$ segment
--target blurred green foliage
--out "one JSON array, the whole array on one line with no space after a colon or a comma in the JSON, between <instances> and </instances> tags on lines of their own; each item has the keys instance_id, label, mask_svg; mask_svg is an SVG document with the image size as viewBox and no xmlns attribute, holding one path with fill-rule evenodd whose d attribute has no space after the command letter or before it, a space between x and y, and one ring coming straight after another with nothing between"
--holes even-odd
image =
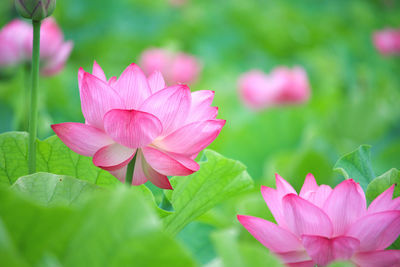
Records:
<instances>
[{"instance_id":1,"label":"blurred green foliage","mask_svg":"<svg viewBox=\"0 0 400 267\"><path fill-rule=\"evenodd\" d=\"M148 47L167 47L182 50L196 55L203 63L204 69L198 82L190 87L194 90L209 89L216 91L214 104L220 108L219 118L227 119L227 124L211 148L225 156L239 160L248 166L248 172L256 181L256 187L248 193L226 201L197 219L201 222L189 224L177 237L187 248L198 263L214 266L229 265L230 255L235 255L239 262L251 262L252 266L257 266L257 260L270 257L270 253L237 223L236 214L246 214L273 220L259 192L260 185L275 186L273 173L277 172L299 189L307 173L313 173L319 183L334 185L343 178L331 171L338 157L364 144L371 144L371 167L377 175L393 168L400 169L400 57L382 57L373 47L371 37L373 32L384 27L400 26L400 3L392 0L303 0L299 1L287 0L193 0L181 7L171 7L166 0L84 0L59 1L54 15L65 33L66 38L75 41L75 48L63 72L54 77L40 79L40 135L43 139L53 134L48 124L69 121L82 121L76 71L81 67L90 70L94 58L103 67L108 77L120 74L129 63L138 61L141 52ZM274 108L260 112L248 111L237 97L237 78L243 72L257 67L268 72L277 65L302 65L307 70L312 88L312 96L309 103L299 106ZM17 69L3 70L0 75L0 131L16 130L23 115L23 94L26 74L23 67ZM17 255L11 260L20 261L12 234L8 232L5 219L0 228L0 255ZM0 4L0 27L16 16L11 0L2 0ZM45 262L58 261L57 257L52 254L41 258ZM18 173L13 179L26 174L23 167L13 169ZM50 168L42 170L78 177L75 173L56 172ZM155 197L159 202L162 192L154 189ZM225 237L238 242L223 243Z\"/></svg>"}]
</instances>

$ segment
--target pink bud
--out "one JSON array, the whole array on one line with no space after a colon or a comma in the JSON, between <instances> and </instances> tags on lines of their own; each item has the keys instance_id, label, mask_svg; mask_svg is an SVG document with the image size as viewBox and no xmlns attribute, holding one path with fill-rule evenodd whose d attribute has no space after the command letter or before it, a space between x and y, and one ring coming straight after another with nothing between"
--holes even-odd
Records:
<instances>
[{"instance_id":1,"label":"pink bud","mask_svg":"<svg viewBox=\"0 0 400 267\"><path fill-rule=\"evenodd\" d=\"M56 0L15 0L15 3L16 9L21 16L25 18L34 20L35 21L40 21L48 17L53 13L56 6Z\"/></svg>"}]
</instances>

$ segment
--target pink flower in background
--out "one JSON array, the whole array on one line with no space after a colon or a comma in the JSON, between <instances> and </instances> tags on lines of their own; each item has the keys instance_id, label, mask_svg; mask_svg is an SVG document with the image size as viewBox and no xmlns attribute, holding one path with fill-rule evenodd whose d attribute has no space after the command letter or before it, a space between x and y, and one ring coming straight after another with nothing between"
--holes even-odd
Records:
<instances>
[{"instance_id":1,"label":"pink flower in background","mask_svg":"<svg viewBox=\"0 0 400 267\"><path fill-rule=\"evenodd\" d=\"M359 184L350 179L343 181L333 189L326 185L318 186L313 176L308 174L299 195L290 184L278 175L276 175L276 189L262 186L261 190L263 197L274 217L277 224L253 216L238 215L238 220L257 240L276 254L289 266L324 266L336 260L348 260L359 266L366 267L393 266L400 266L400 250L384 250L396 240L400 233L400 198L392 199L394 189L394 185L378 196L367 209L364 193Z\"/></svg>"},{"instance_id":2,"label":"pink flower in background","mask_svg":"<svg viewBox=\"0 0 400 267\"><path fill-rule=\"evenodd\" d=\"M252 70L242 75L239 80L239 92L242 99L245 104L251 108L257 109L261 109L267 107L275 105L278 98L281 92L281 88L279 84L277 84L271 76L267 75L261 71L257 70Z\"/></svg>"},{"instance_id":3,"label":"pink flower in background","mask_svg":"<svg viewBox=\"0 0 400 267\"><path fill-rule=\"evenodd\" d=\"M14 66L31 60L33 32L31 25L21 20L14 20L0 30L0 67ZM64 42L64 36L54 19L49 18L44 20L43 19L41 31L41 47L40 51L41 65L41 73L44 75L53 75L59 72L63 67L70 54L74 44L70 41L68 42Z\"/></svg>"},{"instance_id":4,"label":"pink flower in background","mask_svg":"<svg viewBox=\"0 0 400 267\"><path fill-rule=\"evenodd\" d=\"M160 71L165 78L168 84L185 83L189 84L196 81L201 70L201 66L197 59L193 56L181 52L179 53L174 53L170 51L163 49L148 49L142 53L140 61L140 65L143 69L144 73L148 75L156 71Z\"/></svg>"},{"instance_id":5,"label":"pink flower in background","mask_svg":"<svg viewBox=\"0 0 400 267\"><path fill-rule=\"evenodd\" d=\"M376 48L381 54L385 55L396 54L400 54L400 29L387 29L373 33L373 41Z\"/></svg>"},{"instance_id":6,"label":"pink flower in background","mask_svg":"<svg viewBox=\"0 0 400 267\"><path fill-rule=\"evenodd\" d=\"M66 145L77 153L86 156L93 157L93 163L97 166L108 171L124 182L128 162L136 155L136 160L133 178L133 185L139 185L144 183L148 180L158 187L166 189L172 189L167 176L183 176L188 175L198 170L199 166L194 160L198 153L214 141L226 122L216 118L219 109L211 106L214 95L213 91L205 90L191 93L189 88L185 85L166 86L162 75L157 70L147 78L137 65L132 64L126 68L119 78L111 77L108 81L100 66L95 62L93 68L92 75L80 68L78 77L81 99L82 111L86 121L85 124L72 122L52 125L53 130Z\"/></svg>"},{"instance_id":7,"label":"pink flower in background","mask_svg":"<svg viewBox=\"0 0 400 267\"><path fill-rule=\"evenodd\" d=\"M178 7L178 6L182 6L186 4L188 1L186 0L169 0L170 5Z\"/></svg>"},{"instance_id":8,"label":"pink flower in background","mask_svg":"<svg viewBox=\"0 0 400 267\"><path fill-rule=\"evenodd\" d=\"M28 34L32 31L32 27L27 23L23 21L19 20L13 20L2 28L0 31L0 67L17 65L26 60L27 56L25 46Z\"/></svg>"},{"instance_id":9,"label":"pink flower in background","mask_svg":"<svg viewBox=\"0 0 400 267\"><path fill-rule=\"evenodd\" d=\"M310 96L310 88L306 72L302 67L295 67L291 69L284 67L278 67L269 74L266 74L259 70L253 70L243 74L238 80L239 93L242 100L248 107L255 109L261 109L273 106L297 104L306 102Z\"/></svg>"}]
</instances>

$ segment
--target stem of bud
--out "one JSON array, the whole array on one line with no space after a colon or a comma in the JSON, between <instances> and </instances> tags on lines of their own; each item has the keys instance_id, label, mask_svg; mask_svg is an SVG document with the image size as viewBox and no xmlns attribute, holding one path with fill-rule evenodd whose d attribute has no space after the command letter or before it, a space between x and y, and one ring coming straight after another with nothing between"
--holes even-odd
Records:
<instances>
[{"instance_id":1,"label":"stem of bud","mask_svg":"<svg viewBox=\"0 0 400 267\"><path fill-rule=\"evenodd\" d=\"M29 174L36 173L36 148L37 130L38 108L38 90L39 78L40 56L40 35L41 21L32 21L33 27L33 39L32 62L32 77L31 81L32 83L30 95L30 103L29 126L29 133L28 156L28 164Z\"/></svg>"},{"instance_id":2,"label":"stem of bud","mask_svg":"<svg viewBox=\"0 0 400 267\"><path fill-rule=\"evenodd\" d=\"M128 186L132 185L133 176L134 172L135 162L136 164L136 158L138 151L136 151L135 155L129 163L127 167L126 177L125 182Z\"/></svg>"}]
</instances>

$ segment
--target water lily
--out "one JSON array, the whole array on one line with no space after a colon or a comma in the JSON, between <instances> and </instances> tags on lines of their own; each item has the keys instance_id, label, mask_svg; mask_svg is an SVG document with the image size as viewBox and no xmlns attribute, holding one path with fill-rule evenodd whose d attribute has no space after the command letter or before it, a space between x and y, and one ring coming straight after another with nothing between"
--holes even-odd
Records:
<instances>
[{"instance_id":1,"label":"water lily","mask_svg":"<svg viewBox=\"0 0 400 267\"><path fill-rule=\"evenodd\" d=\"M31 25L24 21L15 19L1 29L0 34L0 67L9 67L31 61L33 32ZM62 70L73 48L73 43L70 41L65 42L63 33L53 18L50 18L43 20L41 28L40 48L41 72L44 75L53 75Z\"/></svg>"},{"instance_id":2,"label":"water lily","mask_svg":"<svg viewBox=\"0 0 400 267\"><path fill-rule=\"evenodd\" d=\"M274 106L299 104L307 101L310 96L310 88L306 72L302 67L295 67L290 69L286 67L277 67L269 75L259 70L253 70L241 75L238 82L239 92L241 99L247 106L253 109L262 109Z\"/></svg>"},{"instance_id":3,"label":"water lily","mask_svg":"<svg viewBox=\"0 0 400 267\"><path fill-rule=\"evenodd\" d=\"M262 186L261 191L264 199L275 219L277 224L253 216L238 215L239 222L260 242L276 254L289 266L324 266L336 260L348 260L361 267L400 266L400 250L384 250L396 240L400 233L400 198L393 199L394 185L380 195L367 207L364 192L357 182L351 179L345 180L333 189L327 185L318 186L313 176L308 174L299 195L291 185L280 176L276 174L276 189Z\"/></svg>"},{"instance_id":4,"label":"water lily","mask_svg":"<svg viewBox=\"0 0 400 267\"><path fill-rule=\"evenodd\" d=\"M201 65L197 59L193 56L182 52L174 52L164 49L160 49L154 48L146 50L142 53L140 61L140 65L143 69L144 73L148 75L156 71L160 71L166 79L167 84L171 84L182 83L190 84L196 81L201 70Z\"/></svg>"},{"instance_id":5,"label":"water lily","mask_svg":"<svg viewBox=\"0 0 400 267\"><path fill-rule=\"evenodd\" d=\"M200 169L198 163L194 160L198 153L210 144L218 135L225 123L224 120L216 119L218 109L211 106L214 95L213 91L205 90L191 93L189 87L182 84L171 86L166 86L162 75L157 71L147 77L135 63L128 66L118 79L114 77L107 79L101 67L95 62L93 68L92 75L80 68L78 78L81 98L82 112L86 120L85 124L72 122L52 125L54 131L66 145L78 154L93 157L93 164L111 173L120 180L124 181L128 163L136 156L132 185L139 185L149 181L160 188L172 189L167 176L177 175L182 176L190 174Z\"/></svg>"}]
</instances>

